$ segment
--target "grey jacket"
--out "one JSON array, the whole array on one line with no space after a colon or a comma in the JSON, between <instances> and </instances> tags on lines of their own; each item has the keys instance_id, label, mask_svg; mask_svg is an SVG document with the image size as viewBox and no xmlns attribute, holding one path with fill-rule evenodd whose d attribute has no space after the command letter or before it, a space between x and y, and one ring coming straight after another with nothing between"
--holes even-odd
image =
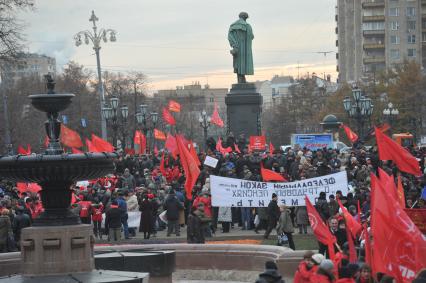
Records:
<instances>
[{"instance_id":1,"label":"grey jacket","mask_svg":"<svg viewBox=\"0 0 426 283\"><path fill-rule=\"evenodd\" d=\"M294 231L294 229L290 215L290 210L286 209L285 211L281 212L281 214L278 222L277 231L278 234L287 233L293 233Z\"/></svg>"}]
</instances>

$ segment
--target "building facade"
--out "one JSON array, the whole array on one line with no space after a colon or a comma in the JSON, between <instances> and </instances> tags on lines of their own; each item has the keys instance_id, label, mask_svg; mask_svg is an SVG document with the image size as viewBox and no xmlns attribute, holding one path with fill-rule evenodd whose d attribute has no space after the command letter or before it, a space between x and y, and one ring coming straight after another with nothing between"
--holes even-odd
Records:
<instances>
[{"instance_id":1,"label":"building facade","mask_svg":"<svg viewBox=\"0 0 426 283\"><path fill-rule=\"evenodd\" d=\"M426 62L426 0L337 0L336 13L335 19L337 23L336 31L337 37L336 44L338 48L337 59L337 70L339 74L339 82L374 81L377 73L387 68L391 68L407 59L416 61L420 66L425 66Z\"/></svg>"}]
</instances>

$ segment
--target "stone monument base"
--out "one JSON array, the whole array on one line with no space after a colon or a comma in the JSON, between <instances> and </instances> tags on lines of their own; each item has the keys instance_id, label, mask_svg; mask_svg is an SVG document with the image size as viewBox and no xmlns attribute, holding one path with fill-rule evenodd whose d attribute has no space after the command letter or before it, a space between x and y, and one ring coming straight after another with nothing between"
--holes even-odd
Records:
<instances>
[{"instance_id":1,"label":"stone monument base","mask_svg":"<svg viewBox=\"0 0 426 283\"><path fill-rule=\"evenodd\" d=\"M33 227L22 229L21 242L22 275L27 276L66 274L77 272L90 272L94 269L93 248L94 241L92 227L91 225L80 224L80 225Z\"/></svg>"},{"instance_id":2,"label":"stone monument base","mask_svg":"<svg viewBox=\"0 0 426 283\"><path fill-rule=\"evenodd\" d=\"M225 98L225 102L227 106L227 130L228 134L231 133L236 137L243 133L247 138L250 136L261 135L261 106L263 102L262 97L259 93L256 92L256 88L254 83L239 83L237 84L233 84L231 89Z\"/></svg>"}]
</instances>

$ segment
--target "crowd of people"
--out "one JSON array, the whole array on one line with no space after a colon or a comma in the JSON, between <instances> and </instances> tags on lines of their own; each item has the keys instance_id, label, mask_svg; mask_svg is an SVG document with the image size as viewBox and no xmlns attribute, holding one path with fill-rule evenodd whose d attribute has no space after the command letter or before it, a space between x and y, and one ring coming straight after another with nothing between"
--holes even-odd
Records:
<instances>
[{"instance_id":1,"label":"crowd of people","mask_svg":"<svg viewBox=\"0 0 426 283\"><path fill-rule=\"evenodd\" d=\"M249 207L212 207L211 200L209 176L214 175L262 182L261 166L279 173L289 181L301 180L330 174L345 170L349 181L349 192L346 196L340 192L328 196L322 191L318 196L315 206L322 219L329 224L330 230L336 237L341 255L339 263L330 261L325 246L319 244L319 254L306 253L304 258L296 274L295 282L373 282L370 266L363 264L362 242L357 239L358 256L359 264L349 263L347 259L347 239L344 222L337 200L341 202L355 218L360 217L362 222L368 222L370 214L370 173L377 173L378 166L396 177L397 169L391 161L385 162L380 161L375 147L368 148L360 146L347 153L340 153L332 148L313 151L303 148L292 148L284 152L280 150L259 152L255 151L248 152L244 144L238 144L240 153L230 144L234 151L224 154L220 153L213 145L209 144L207 150L199 153L198 157L202 165L206 155L219 159L216 168L200 165L201 172L195 185L192 189L192 197L188 198L184 188L185 174L178 157L171 153L164 152L159 154L123 155L115 161L116 169L115 173L100 179L76 183L72 188L73 192L72 210L80 216L82 223L93 225L94 234L97 238L113 241L135 237L137 232L143 233L145 240L156 236L157 231L166 229L168 238L172 235L179 236L181 228L186 226L188 243L204 243L206 237L211 237L220 229L222 233L228 233L237 225L243 230L252 230L256 233L265 229L264 238L268 239L275 228L278 236L277 244L286 244L292 249L296 249L293 237L294 233L304 234L308 232L309 221L306 206L288 207L280 204L275 193L268 207L253 208ZM33 221L43 210L38 193L19 190L14 183L2 179L0 183L0 253L19 249L20 230L31 225ZM401 174L406 200L406 208L426 208L421 193L426 183L424 176L416 177L406 174ZM412 154L418 158L422 172L425 172L425 149L410 148ZM130 212L141 212L139 223L128 223ZM342 277L352 279L354 281L341 281ZM164 158L164 167L160 168L161 158ZM384 275L380 282L389 282ZM336 274L340 281L334 281Z\"/></svg>"}]
</instances>

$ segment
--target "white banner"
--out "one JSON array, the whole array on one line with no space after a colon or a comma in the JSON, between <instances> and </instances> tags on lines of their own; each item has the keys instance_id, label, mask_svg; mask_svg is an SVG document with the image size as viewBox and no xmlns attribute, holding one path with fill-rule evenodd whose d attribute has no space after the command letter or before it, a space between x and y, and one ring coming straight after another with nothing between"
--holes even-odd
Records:
<instances>
[{"instance_id":1,"label":"white banner","mask_svg":"<svg viewBox=\"0 0 426 283\"><path fill-rule=\"evenodd\" d=\"M325 192L327 196L331 194L335 194L339 189L345 196L348 191L348 184L346 171L342 171L334 174L293 182L274 183L251 181L210 175L210 186L212 198L212 206L219 207L230 207L234 206L241 207L267 207L272 198L272 194L276 193L278 197L278 204L285 204L288 206L305 206L304 196L307 195L311 202L315 204L315 199L319 196L320 192Z\"/></svg>"}]
</instances>

